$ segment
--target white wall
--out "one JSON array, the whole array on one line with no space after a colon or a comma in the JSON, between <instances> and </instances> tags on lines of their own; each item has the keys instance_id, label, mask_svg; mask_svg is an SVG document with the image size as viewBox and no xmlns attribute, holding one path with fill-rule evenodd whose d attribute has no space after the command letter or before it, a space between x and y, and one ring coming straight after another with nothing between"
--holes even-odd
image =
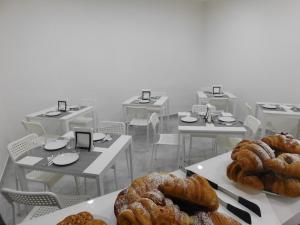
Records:
<instances>
[{"instance_id":1,"label":"white wall","mask_svg":"<svg viewBox=\"0 0 300 225\"><path fill-rule=\"evenodd\" d=\"M231 90L237 94L242 100L250 102L254 106L255 101L291 102L300 103L300 93L299 89L300 77L300 0L251 0L246 1L240 0L210 0L204 3L203 11L205 12L204 33L205 58L206 73L214 82L223 84L226 89Z\"/></svg>"},{"instance_id":2,"label":"white wall","mask_svg":"<svg viewBox=\"0 0 300 225\"><path fill-rule=\"evenodd\" d=\"M170 95L172 111L177 111L189 107L195 100L195 92L198 88L202 79L202 21L201 0L101 0L97 1L75 0L46 1L32 0L0 0L0 71L1 81L7 89L1 89L1 96L6 100L5 107L7 113L4 123L6 123L5 133L8 138L4 142L4 146L10 141L25 134L19 122L27 114L56 104L58 99L67 99L74 104L78 103L80 98L96 98L98 102L99 119L121 119L121 103L132 95L139 94L142 88L148 88L159 91L165 91ZM6 154L6 150L1 148L0 159Z\"/></svg>"}]
</instances>

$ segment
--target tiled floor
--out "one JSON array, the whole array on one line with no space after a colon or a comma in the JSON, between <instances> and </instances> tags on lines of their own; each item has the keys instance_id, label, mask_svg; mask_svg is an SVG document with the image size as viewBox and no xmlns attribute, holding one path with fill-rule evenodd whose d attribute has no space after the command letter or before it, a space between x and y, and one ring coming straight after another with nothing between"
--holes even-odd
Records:
<instances>
[{"instance_id":1,"label":"tiled floor","mask_svg":"<svg viewBox=\"0 0 300 225\"><path fill-rule=\"evenodd\" d=\"M151 171L150 166L151 148L147 148L145 130L141 129L135 131L133 147L134 154L133 155L134 173L135 177L145 175ZM177 166L176 152L176 148L168 146L163 146L158 149L157 161L156 159L153 171L167 171L165 172L176 170ZM213 156L211 149L211 140L207 138L195 138L193 141L192 159L190 164L204 160ZM126 187L130 182L130 180L127 169L125 155L122 155L117 161L118 187L120 189ZM64 176L53 188L53 192L61 194L75 194L75 185L73 177L69 176ZM15 188L15 179L13 167L13 163L9 162L2 180L1 185L3 187ZM7 224L12 224L12 220L11 209L8 203L7 203L0 194L0 211ZM109 193L115 190L113 175L113 171L111 169L105 176L105 193ZM165 133L177 133L177 118L172 116L167 125ZM94 180L87 180L87 193L92 196L96 194L96 185ZM44 187L40 184L34 183L30 183L30 190L35 191L42 191ZM17 217L17 222L20 222L27 215L24 208ZM80 187L81 193L84 193L83 180Z\"/></svg>"}]
</instances>

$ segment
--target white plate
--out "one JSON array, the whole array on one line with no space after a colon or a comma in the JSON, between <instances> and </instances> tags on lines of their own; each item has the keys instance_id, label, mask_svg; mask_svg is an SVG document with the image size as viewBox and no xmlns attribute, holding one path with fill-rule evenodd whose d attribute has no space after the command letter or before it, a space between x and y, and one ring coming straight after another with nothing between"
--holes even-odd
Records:
<instances>
[{"instance_id":1,"label":"white plate","mask_svg":"<svg viewBox=\"0 0 300 225\"><path fill-rule=\"evenodd\" d=\"M103 133L93 133L93 141L97 141L101 140L107 136Z\"/></svg>"},{"instance_id":2,"label":"white plate","mask_svg":"<svg viewBox=\"0 0 300 225\"><path fill-rule=\"evenodd\" d=\"M229 117L225 116L227 117L221 116L217 118L219 119L217 120L224 122L234 122L237 120L233 117Z\"/></svg>"},{"instance_id":3,"label":"white plate","mask_svg":"<svg viewBox=\"0 0 300 225\"><path fill-rule=\"evenodd\" d=\"M61 166L63 165L67 165L75 162L79 159L79 155L76 153L63 153L65 154L61 154L57 156L53 159L53 164Z\"/></svg>"},{"instance_id":4,"label":"white plate","mask_svg":"<svg viewBox=\"0 0 300 225\"><path fill-rule=\"evenodd\" d=\"M46 150L52 151L57 150L63 148L67 145L68 141L66 140L56 140L51 142L50 142L45 145L44 148Z\"/></svg>"},{"instance_id":5,"label":"white plate","mask_svg":"<svg viewBox=\"0 0 300 225\"><path fill-rule=\"evenodd\" d=\"M57 116L62 114L62 112L58 111L52 111L48 112L44 115L52 117L53 116Z\"/></svg>"},{"instance_id":6,"label":"white plate","mask_svg":"<svg viewBox=\"0 0 300 225\"><path fill-rule=\"evenodd\" d=\"M182 116L181 121L191 123L196 122L198 119L194 117L188 116L184 117L183 118Z\"/></svg>"},{"instance_id":7,"label":"white plate","mask_svg":"<svg viewBox=\"0 0 300 225\"><path fill-rule=\"evenodd\" d=\"M222 97L226 94L213 94L214 97Z\"/></svg>"},{"instance_id":8,"label":"white plate","mask_svg":"<svg viewBox=\"0 0 300 225\"><path fill-rule=\"evenodd\" d=\"M151 101L149 100L141 100L143 99L139 100L139 103L149 103Z\"/></svg>"},{"instance_id":9,"label":"white plate","mask_svg":"<svg viewBox=\"0 0 300 225\"><path fill-rule=\"evenodd\" d=\"M277 109L277 106L273 104L263 104L262 107L268 109Z\"/></svg>"},{"instance_id":10,"label":"white plate","mask_svg":"<svg viewBox=\"0 0 300 225\"><path fill-rule=\"evenodd\" d=\"M71 105L73 106L69 106L69 109L77 110L81 108L80 107L79 105Z\"/></svg>"}]
</instances>

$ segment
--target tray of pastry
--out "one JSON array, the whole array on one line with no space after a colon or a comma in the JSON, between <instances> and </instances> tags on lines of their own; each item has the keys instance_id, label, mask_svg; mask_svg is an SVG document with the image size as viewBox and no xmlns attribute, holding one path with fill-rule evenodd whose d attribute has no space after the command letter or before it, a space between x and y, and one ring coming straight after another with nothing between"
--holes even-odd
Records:
<instances>
[{"instance_id":1,"label":"tray of pastry","mask_svg":"<svg viewBox=\"0 0 300 225\"><path fill-rule=\"evenodd\" d=\"M263 191L267 194L277 195L293 198L300 197L300 141L288 134L284 133L280 133L264 137L260 140L253 141L249 140L244 140L237 144L233 150L231 156L232 161L227 168L227 177L233 181Z\"/></svg>"}]
</instances>

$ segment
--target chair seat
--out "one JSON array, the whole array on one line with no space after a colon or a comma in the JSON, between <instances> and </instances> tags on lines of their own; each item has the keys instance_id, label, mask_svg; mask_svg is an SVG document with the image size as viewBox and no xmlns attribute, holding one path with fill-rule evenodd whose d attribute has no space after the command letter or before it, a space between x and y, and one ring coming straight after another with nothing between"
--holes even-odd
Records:
<instances>
[{"instance_id":1,"label":"chair seat","mask_svg":"<svg viewBox=\"0 0 300 225\"><path fill-rule=\"evenodd\" d=\"M57 181L63 177L63 174L48 172L41 171L35 170L33 170L26 174L26 178L31 181L33 181L47 184L50 187L54 185Z\"/></svg>"},{"instance_id":2,"label":"chair seat","mask_svg":"<svg viewBox=\"0 0 300 225\"><path fill-rule=\"evenodd\" d=\"M135 118L131 120L129 124L131 126L148 126L148 119L141 119Z\"/></svg>"},{"instance_id":3,"label":"chair seat","mask_svg":"<svg viewBox=\"0 0 300 225\"><path fill-rule=\"evenodd\" d=\"M87 125L93 122L93 118L89 117L78 117L76 118L70 122L71 124L86 125Z\"/></svg>"},{"instance_id":4,"label":"chair seat","mask_svg":"<svg viewBox=\"0 0 300 225\"><path fill-rule=\"evenodd\" d=\"M160 145L179 145L179 139L178 134L160 134L160 136L158 142L155 144Z\"/></svg>"},{"instance_id":5,"label":"chair seat","mask_svg":"<svg viewBox=\"0 0 300 225\"><path fill-rule=\"evenodd\" d=\"M89 199L89 196L85 195L58 195L62 208L65 208L79 203L85 201ZM59 209L58 207L42 206L35 206L26 217L24 220L25 221L41 216L51 213Z\"/></svg>"}]
</instances>

